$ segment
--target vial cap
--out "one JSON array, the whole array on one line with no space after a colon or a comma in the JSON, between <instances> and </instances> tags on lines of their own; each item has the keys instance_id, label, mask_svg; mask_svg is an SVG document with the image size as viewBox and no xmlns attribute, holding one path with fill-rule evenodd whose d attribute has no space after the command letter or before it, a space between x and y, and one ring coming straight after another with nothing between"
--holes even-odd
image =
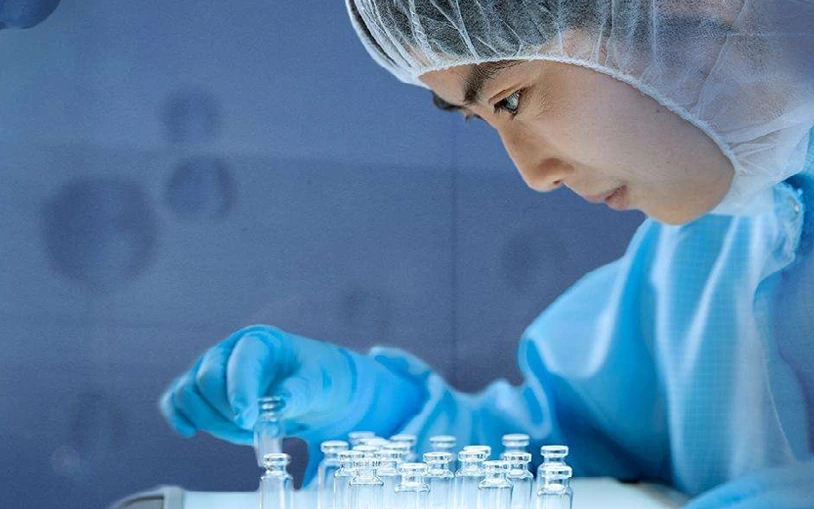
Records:
<instances>
[{"instance_id":1,"label":"vial cap","mask_svg":"<svg viewBox=\"0 0 814 509\"><path fill-rule=\"evenodd\" d=\"M260 412L279 412L283 410L286 404L286 401L284 397L278 395L276 396L268 396L260 398L258 401Z\"/></svg>"},{"instance_id":2,"label":"vial cap","mask_svg":"<svg viewBox=\"0 0 814 509\"><path fill-rule=\"evenodd\" d=\"M423 454L423 459L425 463L430 464L449 464L452 460L452 454L447 452L428 452Z\"/></svg>"},{"instance_id":3,"label":"vial cap","mask_svg":"<svg viewBox=\"0 0 814 509\"><path fill-rule=\"evenodd\" d=\"M265 468L269 469L274 468L284 468L288 466L290 462L291 458L288 454L284 453L271 453L263 456L263 461Z\"/></svg>"},{"instance_id":4,"label":"vial cap","mask_svg":"<svg viewBox=\"0 0 814 509\"><path fill-rule=\"evenodd\" d=\"M410 434L396 434L398 435L393 435L390 439L391 442L402 443L407 443L411 446L414 446L417 442L417 436Z\"/></svg>"},{"instance_id":5,"label":"vial cap","mask_svg":"<svg viewBox=\"0 0 814 509\"><path fill-rule=\"evenodd\" d=\"M350 432L348 436L351 443L357 442L362 439L368 438L372 438L376 436L374 432L370 431L354 431Z\"/></svg>"},{"instance_id":6,"label":"vial cap","mask_svg":"<svg viewBox=\"0 0 814 509\"><path fill-rule=\"evenodd\" d=\"M400 450L399 450L386 447L378 450L377 455L381 460L386 461L399 461L403 457L404 453Z\"/></svg>"},{"instance_id":7,"label":"vial cap","mask_svg":"<svg viewBox=\"0 0 814 509\"><path fill-rule=\"evenodd\" d=\"M427 471L427 466L423 463L403 463L398 467L398 471L404 475L410 476L411 475L425 475Z\"/></svg>"},{"instance_id":8,"label":"vial cap","mask_svg":"<svg viewBox=\"0 0 814 509\"><path fill-rule=\"evenodd\" d=\"M569 450L568 446L562 445L546 445L541 447L540 452L545 457L555 457L564 458L569 454Z\"/></svg>"},{"instance_id":9,"label":"vial cap","mask_svg":"<svg viewBox=\"0 0 814 509\"><path fill-rule=\"evenodd\" d=\"M344 464L350 464L354 462L363 456L360 452L352 450L345 451L340 451L338 454L338 459Z\"/></svg>"},{"instance_id":10,"label":"vial cap","mask_svg":"<svg viewBox=\"0 0 814 509\"><path fill-rule=\"evenodd\" d=\"M491 454L491 450L492 451L490 446L482 445L469 445L464 447L463 451L480 451L485 453L487 458L492 455Z\"/></svg>"},{"instance_id":11,"label":"vial cap","mask_svg":"<svg viewBox=\"0 0 814 509\"><path fill-rule=\"evenodd\" d=\"M506 472L510 469L510 465L507 461L499 460L487 460L483 464L484 471L493 473L498 472Z\"/></svg>"},{"instance_id":12,"label":"vial cap","mask_svg":"<svg viewBox=\"0 0 814 509\"><path fill-rule=\"evenodd\" d=\"M532 458L530 453L524 452L508 452L503 455L503 459L510 463L515 464L526 464L530 463Z\"/></svg>"},{"instance_id":13,"label":"vial cap","mask_svg":"<svg viewBox=\"0 0 814 509\"><path fill-rule=\"evenodd\" d=\"M461 462L480 462L484 461L488 458L488 454L482 450L469 450L465 449L459 453L458 457Z\"/></svg>"},{"instance_id":14,"label":"vial cap","mask_svg":"<svg viewBox=\"0 0 814 509\"><path fill-rule=\"evenodd\" d=\"M374 457L369 457L365 456L356 460L355 463L356 466L361 469L373 469L377 468L380 464L378 458Z\"/></svg>"},{"instance_id":15,"label":"vial cap","mask_svg":"<svg viewBox=\"0 0 814 509\"><path fill-rule=\"evenodd\" d=\"M389 443L389 441L383 438L379 437L373 437L369 438L364 438L359 440L359 445L371 446L375 447L379 449L383 447Z\"/></svg>"},{"instance_id":16,"label":"vial cap","mask_svg":"<svg viewBox=\"0 0 814 509\"><path fill-rule=\"evenodd\" d=\"M326 454L333 453L337 453L341 451L346 451L349 449L349 445L347 442L339 440L329 440L321 443L320 448L322 452Z\"/></svg>"},{"instance_id":17,"label":"vial cap","mask_svg":"<svg viewBox=\"0 0 814 509\"><path fill-rule=\"evenodd\" d=\"M544 465L542 471L544 479L549 480L563 480L570 479L573 475L571 467L564 465Z\"/></svg>"},{"instance_id":18,"label":"vial cap","mask_svg":"<svg viewBox=\"0 0 814 509\"><path fill-rule=\"evenodd\" d=\"M362 457L368 458L372 457L376 457L379 448L373 446L367 445L358 445L353 447L353 451L361 453Z\"/></svg>"},{"instance_id":19,"label":"vial cap","mask_svg":"<svg viewBox=\"0 0 814 509\"><path fill-rule=\"evenodd\" d=\"M395 450L405 454L410 451L411 447L410 445L404 442L391 442L382 448L384 449L391 450Z\"/></svg>"},{"instance_id":20,"label":"vial cap","mask_svg":"<svg viewBox=\"0 0 814 509\"><path fill-rule=\"evenodd\" d=\"M514 434L507 434L502 437L502 444L506 447L527 447L530 442L530 437L526 434L516 433Z\"/></svg>"},{"instance_id":21,"label":"vial cap","mask_svg":"<svg viewBox=\"0 0 814 509\"><path fill-rule=\"evenodd\" d=\"M432 446L442 448L454 448L457 444L457 440L455 436L449 435L439 435L430 437L429 441Z\"/></svg>"}]
</instances>

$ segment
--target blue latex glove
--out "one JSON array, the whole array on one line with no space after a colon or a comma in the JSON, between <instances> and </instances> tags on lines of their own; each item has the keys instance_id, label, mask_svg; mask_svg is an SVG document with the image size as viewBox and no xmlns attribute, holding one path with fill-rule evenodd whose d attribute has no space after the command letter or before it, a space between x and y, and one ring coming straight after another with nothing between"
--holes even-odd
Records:
<instances>
[{"instance_id":1,"label":"blue latex glove","mask_svg":"<svg viewBox=\"0 0 814 509\"><path fill-rule=\"evenodd\" d=\"M0 0L0 29L7 28L29 28L35 26L45 20L56 8L61 0Z\"/></svg>"},{"instance_id":2,"label":"blue latex glove","mask_svg":"<svg viewBox=\"0 0 814 509\"><path fill-rule=\"evenodd\" d=\"M758 471L713 489L691 501L684 509L814 509L814 461L805 461L782 467Z\"/></svg>"},{"instance_id":3,"label":"blue latex glove","mask_svg":"<svg viewBox=\"0 0 814 509\"><path fill-rule=\"evenodd\" d=\"M288 395L284 416L289 435L301 437L308 442L310 459L305 481L309 481L319 456L318 448L321 441L345 436L354 429L372 430L381 436L389 436L418 411L424 399L423 389L417 384L395 373L376 360L333 345L296 336L272 327L257 325L240 330L205 353L191 369L173 382L160 400L161 411L172 427L183 436L192 437L198 429L237 444L252 444L252 429L258 417L258 398L268 395L282 393Z\"/></svg>"}]
</instances>

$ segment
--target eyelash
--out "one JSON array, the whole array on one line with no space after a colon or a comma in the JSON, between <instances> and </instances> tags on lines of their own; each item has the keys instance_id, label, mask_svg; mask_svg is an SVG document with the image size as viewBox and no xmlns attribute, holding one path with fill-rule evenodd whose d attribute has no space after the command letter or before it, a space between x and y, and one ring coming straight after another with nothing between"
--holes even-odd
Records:
<instances>
[{"instance_id":1,"label":"eyelash","mask_svg":"<svg viewBox=\"0 0 814 509\"><path fill-rule=\"evenodd\" d=\"M517 91L516 91L494 105L495 114L498 114L502 112L506 112L510 114L513 119L521 110L522 98L526 89L522 89ZM475 114L466 114L464 117L465 122L469 123L473 119L483 120L482 116ZM514 111L510 110L506 102L513 97L516 97L517 105Z\"/></svg>"},{"instance_id":2,"label":"eyelash","mask_svg":"<svg viewBox=\"0 0 814 509\"><path fill-rule=\"evenodd\" d=\"M522 89L514 92L494 105L494 110L495 114L502 112L507 112L514 118L519 112L521 108L523 94L524 90ZM514 110L511 110L508 106L508 102L512 97L516 97L516 106Z\"/></svg>"}]
</instances>

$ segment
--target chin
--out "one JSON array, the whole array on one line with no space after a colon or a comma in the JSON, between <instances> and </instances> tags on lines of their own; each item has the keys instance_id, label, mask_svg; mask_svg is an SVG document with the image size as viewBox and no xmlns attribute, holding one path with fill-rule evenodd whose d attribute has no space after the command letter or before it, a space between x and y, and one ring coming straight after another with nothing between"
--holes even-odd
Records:
<instances>
[{"instance_id":1,"label":"chin","mask_svg":"<svg viewBox=\"0 0 814 509\"><path fill-rule=\"evenodd\" d=\"M653 211L641 210L650 218L664 224L675 226L685 225L694 221L705 215L710 210L698 211Z\"/></svg>"}]
</instances>

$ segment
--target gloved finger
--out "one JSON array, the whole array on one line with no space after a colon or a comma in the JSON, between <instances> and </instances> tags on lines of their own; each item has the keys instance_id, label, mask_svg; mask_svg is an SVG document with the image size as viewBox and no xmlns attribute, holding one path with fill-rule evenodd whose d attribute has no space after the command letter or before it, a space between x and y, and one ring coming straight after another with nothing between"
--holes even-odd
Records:
<instances>
[{"instance_id":1,"label":"gloved finger","mask_svg":"<svg viewBox=\"0 0 814 509\"><path fill-rule=\"evenodd\" d=\"M179 434L186 438L190 438L194 436L196 432L195 428L176 408L172 401L172 392L178 381L177 379L161 397L159 401L159 408L166 421Z\"/></svg>"},{"instance_id":2,"label":"gloved finger","mask_svg":"<svg viewBox=\"0 0 814 509\"><path fill-rule=\"evenodd\" d=\"M258 415L258 398L267 395L269 389L282 373L291 369L286 364L289 357L286 353L279 339L268 332L260 330L255 330L246 334L237 342L227 363L227 397L233 412L237 415L237 424L247 430L256 422Z\"/></svg>"},{"instance_id":3,"label":"gloved finger","mask_svg":"<svg viewBox=\"0 0 814 509\"><path fill-rule=\"evenodd\" d=\"M229 377L228 370L229 360L235 347L245 336L253 334L262 334L269 327L256 325L237 331L220 343L205 353L199 361L200 367L196 379L200 392L208 402L226 418L239 424L239 415L233 409L228 396Z\"/></svg>"},{"instance_id":4,"label":"gloved finger","mask_svg":"<svg viewBox=\"0 0 814 509\"><path fill-rule=\"evenodd\" d=\"M285 411L289 419L296 420L308 414L309 410L316 398L322 396L321 394L314 394L312 387L315 383L320 384L321 380L314 380L313 377L307 378L298 374L283 379L274 389L274 392L285 395L286 401Z\"/></svg>"},{"instance_id":5,"label":"gloved finger","mask_svg":"<svg viewBox=\"0 0 814 509\"><path fill-rule=\"evenodd\" d=\"M235 421L237 416L233 412L227 396L227 379L226 366L234 345L239 338L235 337L229 339L207 351L201 359L199 368L196 375L196 382L198 390L205 400L221 415L228 420Z\"/></svg>"},{"instance_id":6,"label":"gloved finger","mask_svg":"<svg viewBox=\"0 0 814 509\"><path fill-rule=\"evenodd\" d=\"M233 423L222 416L204 399L198 391L193 371L181 377L180 382L171 393L173 405L194 427L208 432L216 437L232 441L236 440L239 431L243 431Z\"/></svg>"}]
</instances>

